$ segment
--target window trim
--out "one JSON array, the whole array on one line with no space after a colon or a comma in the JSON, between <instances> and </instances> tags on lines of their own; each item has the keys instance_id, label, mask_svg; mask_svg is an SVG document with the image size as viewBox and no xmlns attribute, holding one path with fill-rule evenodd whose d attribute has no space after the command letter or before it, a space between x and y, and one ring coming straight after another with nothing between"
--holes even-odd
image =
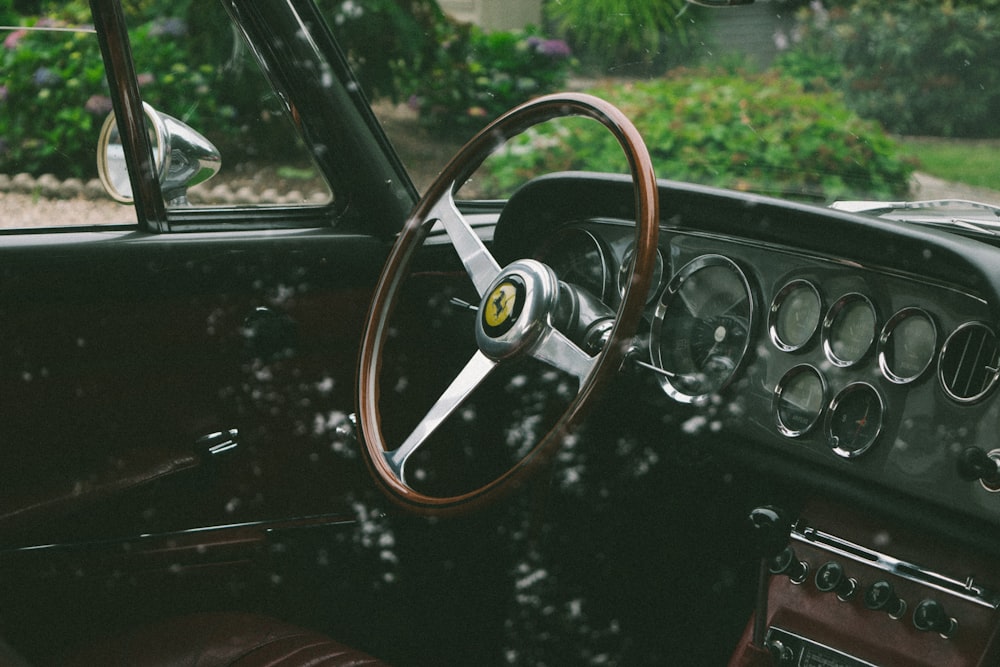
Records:
<instances>
[{"instance_id":1,"label":"window trim","mask_svg":"<svg viewBox=\"0 0 1000 667\"><path fill-rule=\"evenodd\" d=\"M103 59L113 107L119 127L134 198L134 204L139 230L154 232L169 232L169 223L165 205L156 172L153 150L146 127L146 120L134 64L124 11L118 0L90 0L91 10Z\"/></svg>"}]
</instances>

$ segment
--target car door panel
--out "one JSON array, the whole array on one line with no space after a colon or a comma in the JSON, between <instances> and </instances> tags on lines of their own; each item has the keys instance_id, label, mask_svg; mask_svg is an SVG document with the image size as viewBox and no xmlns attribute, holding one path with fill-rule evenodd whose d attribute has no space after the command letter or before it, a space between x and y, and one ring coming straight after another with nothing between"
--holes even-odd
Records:
<instances>
[{"instance_id":1,"label":"car door panel","mask_svg":"<svg viewBox=\"0 0 1000 667\"><path fill-rule=\"evenodd\" d=\"M343 510L343 492L359 463L331 447L331 429L353 408L352 381L357 341L371 283L382 262L383 244L369 237L306 232L189 235L181 239L126 234L25 243L4 247L0 283L0 437L3 447L1 522L6 546L119 537ZM236 429L237 448L215 458L197 450L199 437ZM177 487L173 493L143 494L142 486ZM149 495L149 503L126 501L127 496Z\"/></svg>"}]
</instances>

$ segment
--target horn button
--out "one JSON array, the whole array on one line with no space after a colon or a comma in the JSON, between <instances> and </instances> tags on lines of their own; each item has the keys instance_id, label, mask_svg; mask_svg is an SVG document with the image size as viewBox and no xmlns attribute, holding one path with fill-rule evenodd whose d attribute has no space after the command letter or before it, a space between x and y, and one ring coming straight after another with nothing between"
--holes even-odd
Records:
<instances>
[{"instance_id":1,"label":"horn button","mask_svg":"<svg viewBox=\"0 0 1000 667\"><path fill-rule=\"evenodd\" d=\"M559 288L558 279L550 267L535 260L520 260L509 265L503 269L481 300L476 321L476 337L480 350L487 356L495 360L506 358L518 353L535 343L548 325L549 316L555 306Z\"/></svg>"}]
</instances>

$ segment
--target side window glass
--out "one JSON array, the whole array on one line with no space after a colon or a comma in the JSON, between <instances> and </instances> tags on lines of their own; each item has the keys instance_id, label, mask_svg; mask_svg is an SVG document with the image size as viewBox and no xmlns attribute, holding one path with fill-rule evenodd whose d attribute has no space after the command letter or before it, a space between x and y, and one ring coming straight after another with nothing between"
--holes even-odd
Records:
<instances>
[{"instance_id":1,"label":"side window glass","mask_svg":"<svg viewBox=\"0 0 1000 667\"><path fill-rule=\"evenodd\" d=\"M0 82L0 230L51 227L137 224L133 207L117 204L106 194L97 177L96 152L99 130L111 106L100 50L86 3L58 5L45 15L22 15L0 3L0 71L4 72Z\"/></svg>"},{"instance_id":2,"label":"side window glass","mask_svg":"<svg viewBox=\"0 0 1000 667\"><path fill-rule=\"evenodd\" d=\"M312 160L280 98L274 93L249 49L234 29L220 2L166 3L130 2L126 3L136 69L143 101L162 115L167 115L214 146L221 160L216 176L190 187L182 198L171 188L163 188L169 208L232 206L321 205L331 203L333 195ZM177 12L171 15L152 15L142 9L151 5ZM163 169L164 173L181 168L168 149L165 154L170 163Z\"/></svg>"},{"instance_id":3,"label":"side window glass","mask_svg":"<svg viewBox=\"0 0 1000 667\"><path fill-rule=\"evenodd\" d=\"M170 208L309 206L331 204L334 194L314 164L281 100L272 91L251 52L239 37L220 3L151 3L135 1L124 2L143 101L171 120L169 127L185 126L216 149L221 158L214 177L187 188L163 192ZM135 211L130 202L115 201L99 177L99 139L112 105L100 50L87 3L75 1L29 3L36 13L25 14L0 2L0 145L0 230L7 229L136 225ZM113 180L130 195L123 159L113 148L101 156L119 172ZM185 156L162 152L161 181L176 175ZM166 8L174 15L151 14L149 7Z\"/></svg>"}]
</instances>

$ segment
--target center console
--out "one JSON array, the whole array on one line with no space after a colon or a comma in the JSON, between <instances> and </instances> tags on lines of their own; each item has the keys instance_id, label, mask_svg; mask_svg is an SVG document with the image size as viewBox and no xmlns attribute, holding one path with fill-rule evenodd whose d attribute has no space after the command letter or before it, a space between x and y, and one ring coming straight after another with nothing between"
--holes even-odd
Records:
<instances>
[{"instance_id":1,"label":"center console","mask_svg":"<svg viewBox=\"0 0 1000 667\"><path fill-rule=\"evenodd\" d=\"M909 532L877 527L856 513L839 508L812 507L791 528L787 546L775 555L766 557L757 617L751 620L729 667L783 666L821 667L967 667L1000 664L1000 614L1000 565L954 545L938 543Z\"/></svg>"}]
</instances>

